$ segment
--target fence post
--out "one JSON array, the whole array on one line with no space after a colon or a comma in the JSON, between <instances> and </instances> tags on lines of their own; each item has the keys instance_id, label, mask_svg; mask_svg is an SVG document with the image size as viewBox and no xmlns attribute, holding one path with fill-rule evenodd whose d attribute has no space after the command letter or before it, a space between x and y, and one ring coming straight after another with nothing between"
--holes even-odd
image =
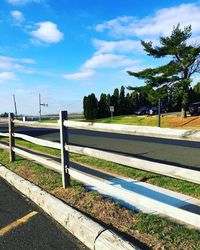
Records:
<instances>
[{"instance_id":1,"label":"fence post","mask_svg":"<svg viewBox=\"0 0 200 250\"><path fill-rule=\"evenodd\" d=\"M10 162L15 161L15 152L13 150L14 145L15 147L14 132L14 113L9 113L8 121L9 125L8 123L9 127L9 152Z\"/></svg>"},{"instance_id":2,"label":"fence post","mask_svg":"<svg viewBox=\"0 0 200 250\"><path fill-rule=\"evenodd\" d=\"M65 150L65 145L68 145L68 127L65 127L64 125L64 121L67 120L68 120L68 115L67 111L61 111L60 114L60 134L61 152L61 158L62 174L62 178L63 188L69 187L70 185L69 165L69 152Z\"/></svg>"}]
</instances>

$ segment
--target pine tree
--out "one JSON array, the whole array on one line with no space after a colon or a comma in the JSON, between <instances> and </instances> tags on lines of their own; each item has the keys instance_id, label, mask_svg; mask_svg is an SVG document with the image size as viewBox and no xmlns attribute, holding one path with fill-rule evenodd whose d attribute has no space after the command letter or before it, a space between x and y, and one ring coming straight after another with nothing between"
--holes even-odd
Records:
<instances>
[{"instance_id":1,"label":"pine tree","mask_svg":"<svg viewBox=\"0 0 200 250\"><path fill-rule=\"evenodd\" d=\"M106 94L102 93L100 97L100 99L98 103L98 118L102 118L110 116L109 115L109 107L108 100Z\"/></svg>"},{"instance_id":2,"label":"pine tree","mask_svg":"<svg viewBox=\"0 0 200 250\"><path fill-rule=\"evenodd\" d=\"M188 94L191 81L191 76L195 73L200 73L200 46L193 46L187 43L192 34L191 26L187 26L182 30L178 24L173 30L170 36L160 37L160 46L153 46L152 42L141 41L141 43L148 55L157 58L170 58L169 62L165 65L154 68L148 68L139 72L132 72L128 71L128 75L134 76L140 79L144 79L147 85L154 87L158 87L166 85L172 87L170 86L174 86L178 88L181 95L182 116L185 117L186 115L186 109L188 102Z\"/></svg>"},{"instance_id":3,"label":"pine tree","mask_svg":"<svg viewBox=\"0 0 200 250\"><path fill-rule=\"evenodd\" d=\"M97 118L98 108L98 103L97 99L93 93L92 94L87 96L88 97L84 97L83 103L84 113L85 118L89 120L92 120Z\"/></svg>"},{"instance_id":4,"label":"pine tree","mask_svg":"<svg viewBox=\"0 0 200 250\"><path fill-rule=\"evenodd\" d=\"M125 90L124 86L121 86L119 100L119 114L122 115L126 114L126 105L125 94Z\"/></svg>"}]
</instances>

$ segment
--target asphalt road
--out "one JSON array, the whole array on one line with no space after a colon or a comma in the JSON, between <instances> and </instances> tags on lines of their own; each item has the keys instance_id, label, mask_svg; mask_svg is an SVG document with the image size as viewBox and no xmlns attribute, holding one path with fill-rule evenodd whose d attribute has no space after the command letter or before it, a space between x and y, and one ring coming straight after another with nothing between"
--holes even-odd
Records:
<instances>
[{"instance_id":1,"label":"asphalt road","mask_svg":"<svg viewBox=\"0 0 200 250\"><path fill-rule=\"evenodd\" d=\"M90 147L127 155L133 156L142 159L174 165L193 169L200 170L200 142L195 142L184 140L180 140L166 139L150 137L118 134L112 133L91 131L85 130L73 129L69 129L69 143L72 144ZM22 133L40 138L49 140L54 141L59 141L59 131L54 129L45 129L35 128L21 127L17 127L16 130L17 132ZM7 129L5 125L0 124L0 131L5 132Z\"/></svg>"},{"instance_id":2,"label":"asphalt road","mask_svg":"<svg viewBox=\"0 0 200 250\"><path fill-rule=\"evenodd\" d=\"M26 250L51 250L60 249L77 250L82 250L87 248L68 232L64 230L50 218L45 215L39 208L32 204L29 200L18 193L7 184L4 180L0 178L0 250ZM22 217L25 221L24 223L20 222ZM26 220L27 216L30 218Z\"/></svg>"}]
</instances>

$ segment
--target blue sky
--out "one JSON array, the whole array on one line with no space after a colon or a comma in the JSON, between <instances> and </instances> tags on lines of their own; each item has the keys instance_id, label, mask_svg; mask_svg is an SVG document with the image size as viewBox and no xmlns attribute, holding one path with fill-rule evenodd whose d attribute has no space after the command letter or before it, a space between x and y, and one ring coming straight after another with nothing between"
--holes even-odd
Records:
<instances>
[{"instance_id":1,"label":"blue sky","mask_svg":"<svg viewBox=\"0 0 200 250\"><path fill-rule=\"evenodd\" d=\"M183 26L191 24L193 29L192 43L198 43L200 36L200 1L194 1L142 0L144 1L129 0L31 0L0 0L0 29L1 33L0 46L0 96L1 100L0 113L14 110L12 98L12 94L15 94L19 113L26 114L38 114L38 94L41 93L43 101L49 104L48 108L43 108L43 113L57 113L61 110L67 110L71 112L82 112L82 97L93 92L98 96L103 92L111 94L116 87L132 85L140 87L143 83L127 75L126 70L138 71L146 67L152 67L162 64L162 60L155 60L145 55L140 44L141 39L158 44L159 36L170 34L173 26L179 23ZM198 80L196 75L194 82Z\"/></svg>"}]
</instances>

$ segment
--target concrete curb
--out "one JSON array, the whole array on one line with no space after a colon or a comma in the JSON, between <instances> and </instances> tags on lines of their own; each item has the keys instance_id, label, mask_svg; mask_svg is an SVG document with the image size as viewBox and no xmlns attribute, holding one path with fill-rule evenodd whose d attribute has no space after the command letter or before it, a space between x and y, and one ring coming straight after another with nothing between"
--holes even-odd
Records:
<instances>
[{"instance_id":1,"label":"concrete curb","mask_svg":"<svg viewBox=\"0 0 200 250\"><path fill-rule=\"evenodd\" d=\"M46 192L37 186L33 184L12 172L2 165L0 165L0 176L22 193L30 199L40 207L49 215L66 229L70 232L88 247L88 248L98 250L109 250L113 249L118 250L131 250L135 249L139 250L139 248L133 245L129 242L123 239L111 230L105 228L100 225L81 213L67 205L65 203Z\"/></svg>"}]
</instances>

